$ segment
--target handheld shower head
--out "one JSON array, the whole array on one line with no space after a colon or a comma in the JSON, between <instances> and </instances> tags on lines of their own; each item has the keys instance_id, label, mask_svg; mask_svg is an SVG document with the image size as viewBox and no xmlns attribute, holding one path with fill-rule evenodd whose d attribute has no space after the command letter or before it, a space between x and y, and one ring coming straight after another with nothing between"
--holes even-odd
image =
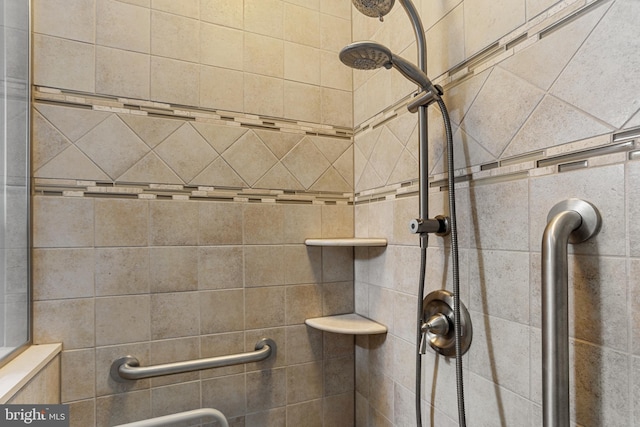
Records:
<instances>
[{"instance_id":1,"label":"handheld shower head","mask_svg":"<svg viewBox=\"0 0 640 427\"><path fill-rule=\"evenodd\" d=\"M362 13L367 16L381 19L387 14L388 14L393 7L395 0L352 0L353 5Z\"/></svg>"},{"instance_id":2,"label":"handheld shower head","mask_svg":"<svg viewBox=\"0 0 640 427\"><path fill-rule=\"evenodd\" d=\"M371 70L382 67L389 68L394 67L405 77L419 86L426 91L430 90L433 85L424 72L408 61L400 57L393 54L387 47L372 41L358 41L350 44L342 49L339 55L340 60L346 65L353 68L363 70Z\"/></svg>"}]
</instances>

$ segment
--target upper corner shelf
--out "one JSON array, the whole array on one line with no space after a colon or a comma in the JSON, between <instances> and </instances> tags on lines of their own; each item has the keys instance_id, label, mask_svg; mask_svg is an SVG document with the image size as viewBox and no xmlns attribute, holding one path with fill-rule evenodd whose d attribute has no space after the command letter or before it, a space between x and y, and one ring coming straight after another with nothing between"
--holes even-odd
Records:
<instances>
[{"instance_id":1,"label":"upper corner shelf","mask_svg":"<svg viewBox=\"0 0 640 427\"><path fill-rule=\"evenodd\" d=\"M316 329L334 333L360 335L381 334L387 332L387 327L381 324L354 313L346 314L307 319L305 320L305 324Z\"/></svg>"},{"instance_id":2,"label":"upper corner shelf","mask_svg":"<svg viewBox=\"0 0 640 427\"><path fill-rule=\"evenodd\" d=\"M353 246L351 247L360 246L387 246L387 238L311 238L304 241L307 246Z\"/></svg>"}]
</instances>

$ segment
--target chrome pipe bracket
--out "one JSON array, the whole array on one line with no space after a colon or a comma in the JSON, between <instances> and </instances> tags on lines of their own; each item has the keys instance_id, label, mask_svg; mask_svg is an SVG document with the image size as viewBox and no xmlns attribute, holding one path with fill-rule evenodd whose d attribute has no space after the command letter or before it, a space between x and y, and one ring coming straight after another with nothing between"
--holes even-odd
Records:
<instances>
[{"instance_id":1,"label":"chrome pipe bracket","mask_svg":"<svg viewBox=\"0 0 640 427\"><path fill-rule=\"evenodd\" d=\"M447 357L455 357L455 352L454 301L454 296L451 292L444 290L438 290L430 293L423 299L423 339L438 353ZM469 313L464 304L460 302L461 349L463 355L467 352L471 344L473 333L472 325ZM438 319L439 322L444 317L448 322L448 328L444 328L434 321ZM428 328L429 321L431 321L434 327ZM447 332L442 334L439 332Z\"/></svg>"},{"instance_id":2,"label":"chrome pipe bracket","mask_svg":"<svg viewBox=\"0 0 640 427\"><path fill-rule=\"evenodd\" d=\"M439 236L447 236L450 232L450 226L449 217L439 215L432 219L415 219L411 220L409 224L410 232L414 234L426 234L431 233L435 234Z\"/></svg>"}]
</instances>

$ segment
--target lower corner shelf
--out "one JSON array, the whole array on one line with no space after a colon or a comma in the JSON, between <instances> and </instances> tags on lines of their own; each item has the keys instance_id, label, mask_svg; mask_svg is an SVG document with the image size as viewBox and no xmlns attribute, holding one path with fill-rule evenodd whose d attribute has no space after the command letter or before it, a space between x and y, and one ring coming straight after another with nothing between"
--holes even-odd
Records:
<instances>
[{"instance_id":1,"label":"lower corner shelf","mask_svg":"<svg viewBox=\"0 0 640 427\"><path fill-rule=\"evenodd\" d=\"M386 333L388 329L383 325L374 321L354 313L346 314L306 319L305 322L308 326L324 331L342 334L364 335L379 334Z\"/></svg>"}]
</instances>

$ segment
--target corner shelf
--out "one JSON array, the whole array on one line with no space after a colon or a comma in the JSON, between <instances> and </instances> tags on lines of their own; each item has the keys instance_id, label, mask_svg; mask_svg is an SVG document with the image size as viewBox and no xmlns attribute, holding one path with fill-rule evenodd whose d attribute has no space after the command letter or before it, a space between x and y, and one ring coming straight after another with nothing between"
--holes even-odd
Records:
<instances>
[{"instance_id":1,"label":"corner shelf","mask_svg":"<svg viewBox=\"0 0 640 427\"><path fill-rule=\"evenodd\" d=\"M382 247L387 246L387 238L310 238L305 240L305 244L308 246L350 246L354 247L359 246L375 246Z\"/></svg>"},{"instance_id":2,"label":"corner shelf","mask_svg":"<svg viewBox=\"0 0 640 427\"><path fill-rule=\"evenodd\" d=\"M308 326L324 331L342 334L364 335L379 334L386 333L388 329L383 325L374 321L354 313L346 314L306 319L305 322Z\"/></svg>"}]
</instances>

